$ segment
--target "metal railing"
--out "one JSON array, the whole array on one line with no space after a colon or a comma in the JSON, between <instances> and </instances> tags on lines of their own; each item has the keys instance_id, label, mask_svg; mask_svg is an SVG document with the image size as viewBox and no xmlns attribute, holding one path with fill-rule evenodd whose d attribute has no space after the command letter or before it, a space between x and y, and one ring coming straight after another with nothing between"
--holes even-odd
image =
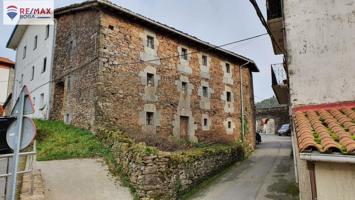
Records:
<instances>
[{"instance_id":1,"label":"metal railing","mask_svg":"<svg viewBox=\"0 0 355 200\"><path fill-rule=\"evenodd\" d=\"M6 166L5 168L0 169L0 200L4 199L4 200L9 198L10 186L10 178L12 175L11 171L14 153L11 153L7 154L0 154L0 165L2 166ZM26 159L24 168L20 169L20 171L17 171L17 174L21 174L30 173L32 172L34 167L33 164L35 159L36 153L36 142L34 142L33 145L33 149L29 152L21 152L19 153L19 157L25 157L25 160Z\"/></svg>"}]
</instances>

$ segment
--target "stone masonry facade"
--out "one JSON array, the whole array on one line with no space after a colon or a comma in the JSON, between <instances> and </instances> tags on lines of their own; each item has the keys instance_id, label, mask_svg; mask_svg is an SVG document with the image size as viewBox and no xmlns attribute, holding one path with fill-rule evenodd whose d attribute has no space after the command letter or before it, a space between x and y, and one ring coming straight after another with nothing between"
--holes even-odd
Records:
<instances>
[{"instance_id":1,"label":"stone masonry facade","mask_svg":"<svg viewBox=\"0 0 355 200\"><path fill-rule=\"evenodd\" d=\"M53 77L55 81L52 90L53 97L51 115L52 119L63 120L68 123L95 131L99 128L118 128L128 133L155 134L166 138L173 136L195 142L220 138L235 141L241 138L241 123L240 66L248 61L226 55L218 50L210 51L205 47L198 43L153 26L130 16L123 14L112 8L102 7L97 4L86 6L67 7L56 12L57 28ZM253 146L255 137L255 117L251 68L247 66L242 69L247 142Z\"/></svg>"}]
</instances>

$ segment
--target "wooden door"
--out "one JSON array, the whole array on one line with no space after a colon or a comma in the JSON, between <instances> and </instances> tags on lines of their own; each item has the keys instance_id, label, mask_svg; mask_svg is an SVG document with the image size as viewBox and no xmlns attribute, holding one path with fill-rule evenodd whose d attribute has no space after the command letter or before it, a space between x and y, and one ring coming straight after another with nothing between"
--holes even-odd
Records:
<instances>
[{"instance_id":1,"label":"wooden door","mask_svg":"<svg viewBox=\"0 0 355 200\"><path fill-rule=\"evenodd\" d=\"M181 116L180 119L180 138L183 139L188 139L188 126L189 118L184 116Z\"/></svg>"}]
</instances>

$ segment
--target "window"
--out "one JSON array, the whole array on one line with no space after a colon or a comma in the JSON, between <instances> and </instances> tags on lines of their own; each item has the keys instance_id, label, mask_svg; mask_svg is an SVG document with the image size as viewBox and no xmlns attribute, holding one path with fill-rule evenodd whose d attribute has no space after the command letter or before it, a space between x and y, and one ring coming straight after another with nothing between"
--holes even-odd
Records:
<instances>
[{"instance_id":1,"label":"window","mask_svg":"<svg viewBox=\"0 0 355 200\"><path fill-rule=\"evenodd\" d=\"M231 92L226 92L226 98L227 102L231 102Z\"/></svg>"},{"instance_id":2,"label":"window","mask_svg":"<svg viewBox=\"0 0 355 200\"><path fill-rule=\"evenodd\" d=\"M230 64L228 63L225 64L225 68L226 70L225 69L226 73L230 73Z\"/></svg>"},{"instance_id":3,"label":"window","mask_svg":"<svg viewBox=\"0 0 355 200\"><path fill-rule=\"evenodd\" d=\"M37 47L38 40L38 36L36 35L34 38L34 46L33 50L35 50Z\"/></svg>"},{"instance_id":4,"label":"window","mask_svg":"<svg viewBox=\"0 0 355 200\"><path fill-rule=\"evenodd\" d=\"M147 86L154 86L154 74L150 73L147 73Z\"/></svg>"},{"instance_id":5,"label":"window","mask_svg":"<svg viewBox=\"0 0 355 200\"><path fill-rule=\"evenodd\" d=\"M111 30L114 30L114 26L110 25L107 27Z\"/></svg>"},{"instance_id":6,"label":"window","mask_svg":"<svg viewBox=\"0 0 355 200\"><path fill-rule=\"evenodd\" d=\"M232 128L232 122L230 121L228 121L228 127L229 129Z\"/></svg>"},{"instance_id":7,"label":"window","mask_svg":"<svg viewBox=\"0 0 355 200\"><path fill-rule=\"evenodd\" d=\"M207 56L206 55L202 55L202 62L203 66L207 66Z\"/></svg>"},{"instance_id":8,"label":"window","mask_svg":"<svg viewBox=\"0 0 355 200\"><path fill-rule=\"evenodd\" d=\"M71 90L71 78L72 77L68 76L67 81L67 92L70 92Z\"/></svg>"},{"instance_id":9,"label":"window","mask_svg":"<svg viewBox=\"0 0 355 200\"><path fill-rule=\"evenodd\" d=\"M152 48L150 49L154 49L154 37L148 35L147 38L147 47Z\"/></svg>"},{"instance_id":10,"label":"window","mask_svg":"<svg viewBox=\"0 0 355 200\"><path fill-rule=\"evenodd\" d=\"M204 118L203 122L203 126L206 126L204 127L208 126L208 119L206 118Z\"/></svg>"},{"instance_id":11,"label":"window","mask_svg":"<svg viewBox=\"0 0 355 200\"><path fill-rule=\"evenodd\" d=\"M27 46L24 46L23 55L23 59L26 58L26 54Z\"/></svg>"},{"instance_id":12,"label":"window","mask_svg":"<svg viewBox=\"0 0 355 200\"><path fill-rule=\"evenodd\" d=\"M49 38L50 29L50 25L46 25L45 39L45 40Z\"/></svg>"},{"instance_id":13,"label":"window","mask_svg":"<svg viewBox=\"0 0 355 200\"><path fill-rule=\"evenodd\" d=\"M71 51L73 48L73 41L71 40L69 44L69 50Z\"/></svg>"},{"instance_id":14,"label":"window","mask_svg":"<svg viewBox=\"0 0 355 200\"><path fill-rule=\"evenodd\" d=\"M187 86L188 88L187 82L182 82L182 91L185 93L187 93Z\"/></svg>"},{"instance_id":15,"label":"window","mask_svg":"<svg viewBox=\"0 0 355 200\"><path fill-rule=\"evenodd\" d=\"M70 114L68 113L66 113L64 121L66 124L70 124L71 120L70 118Z\"/></svg>"},{"instance_id":16,"label":"window","mask_svg":"<svg viewBox=\"0 0 355 200\"><path fill-rule=\"evenodd\" d=\"M181 56L184 60L188 60L188 54L186 53L188 53L186 48L182 48L181 51Z\"/></svg>"},{"instance_id":17,"label":"window","mask_svg":"<svg viewBox=\"0 0 355 200\"><path fill-rule=\"evenodd\" d=\"M35 67L33 66L32 68L31 81L34 79Z\"/></svg>"},{"instance_id":18,"label":"window","mask_svg":"<svg viewBox=\"0 0 355 200\"><path fill-rule=\"evenodd\" d=\"M146 112L146 125L153 125L154 123L154 119L153 116L154 118L154 113L152 112Z\"/></svg>"},{"instance_id":19,"label":"window","mask_svg":"<svg viewBox=\"0 0 355 200\"><path fill-rule=\"evenodd\" d=\"M204 86L202 87L203 97L208 97L208 87Z\"/></svg>"},{"instance_id":20,"label":"window","mask_svg":"<svg viewBox=\"0 0 355 200\"><path fill-rule=\"evenodd\" d=\"M40 108L43 108L44 106L44 93L41 93L40 98Z\"/></svg>"},{"instance_id":21,"label":"window","mask_svg":"<svg viewBox=\"0 0 355 200\"><path fill-rule=\"evenodd\" d=\"M46 70L47 61L47 57L45 57L43 61L43 65L42 72L43 74Z\"/></svg>"},{"instance_id":22,"label":"window","mask_svg":"<svg viewBox=\"0 0 355 200\"><path fill-rule=\"evenodd\" d=\"M21 73L20 86L20 90L22 88L23 84L24 75L22 74Z\"/></svg>"}]
</instances>

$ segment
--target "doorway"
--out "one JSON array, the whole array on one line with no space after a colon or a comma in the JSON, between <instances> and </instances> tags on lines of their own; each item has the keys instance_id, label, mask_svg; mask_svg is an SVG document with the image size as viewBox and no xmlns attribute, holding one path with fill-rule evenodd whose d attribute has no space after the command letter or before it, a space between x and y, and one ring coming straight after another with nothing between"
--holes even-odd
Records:
<instances>
[{"instance_id":1,"label":"doorway","mask_svg":"<svg viewBox=\"0 0 355 200\"><path fill-rule=\"evenodd\" d=\"M188 129L189 117L184 116L180 116L180 138L186 140L188 139Z\"/></svg>"}]
</instances>

